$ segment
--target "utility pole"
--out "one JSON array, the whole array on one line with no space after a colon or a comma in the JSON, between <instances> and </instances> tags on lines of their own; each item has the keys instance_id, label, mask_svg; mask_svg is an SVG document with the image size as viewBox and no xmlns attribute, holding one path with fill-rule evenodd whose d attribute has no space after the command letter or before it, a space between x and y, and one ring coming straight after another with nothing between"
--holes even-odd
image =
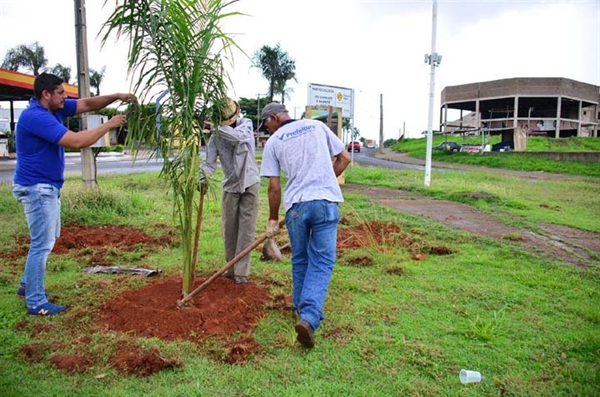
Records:
<instances>
[{"instance_id":1,"label":"utility pole","mask_svg":"<svg viewBox=\"0 0 600 397\"><path fill-rule=\"evenodd\" d=\"M435 69L441 62L442 56L435 52L436 38L437 12L437 0L433 0L432 21L432 32L431 53L425 55L425 63L430 64L430 82L429 105L428 131L427 138L426 155L425 176L425 180L424 182L425 186L430 186L431 168L432 147L433 133L432 129L433 119L433 114L435 79Z\"/></svg>"},{"instance_id":2,"label":"utility pole","mask_svg":"<svg viewBox=\"0 0 600 397\"><path fill-rule=\"evenodd\" d=\"M380 94L380 125L379 134L380 144L378 150L379 154L383 154L383 134L384 136L383 129L383 94Z\"/></svg>"},{"instance_id":3,"label":"utility pole","mask_svg":"<svg viewBox=\"0 0 600 397\"><path fill-rule=\"evenodd\" d=\"M266 97L266 94L262 94L258 93L257 96L257 118L256 131L258 131L258 128L260 124L261 119L260 108L260 98L262 97Z\"/></svg>"},{"instance_id":4,"label":"utility pole","mask_svg":"<svg viewBox=\"0 0 600 397\"><path fill-rule=\"evenodd\" d=\"M258 128L260 123L260 94L257 94L257 120L256 129L258 132Z\"/></svg>"},{"instance_id":5,"label":"utility pole","mask_svg":"<svg viewBox=\"0 0 600 397\"><path fill-rule=\"evenodd\" d=\"M85 0L74 0L75 8L76 50L77 61L78 95L80 99L90 97L90 87L87 43L87 26L86 19ZM82 177L84 185L92 189L97 187L96 176L96 165L92 147L81 149L81 155ZM80 121L80 131L87 130L88 126L87 119L87 113L82 113Z\"/></svg>"}]
</instances>

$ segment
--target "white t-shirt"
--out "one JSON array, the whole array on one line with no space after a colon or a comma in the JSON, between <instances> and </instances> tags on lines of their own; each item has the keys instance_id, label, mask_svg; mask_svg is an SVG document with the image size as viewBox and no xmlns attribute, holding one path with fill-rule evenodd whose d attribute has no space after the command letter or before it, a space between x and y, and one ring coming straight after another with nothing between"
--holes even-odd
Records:
<instances>
[{"instance_id":1,"label":"white t-shirt","mask_svg":"<svg viewBox=\"0 0 600 397\"><path fill-rule=\"evenodd\" d=\"M333 202L344 202L341 190L333 169L332 157L336 156L344 150L344 145L338 137L322 122L309 119L303 119L287 123L279 128L268 140L264 148L260 173L260 177L279 177L282 169L288 179L284 192L283 206L286 212L291 208L294 203L317 200L327 200Z\"/></svg>"}]
</instances>

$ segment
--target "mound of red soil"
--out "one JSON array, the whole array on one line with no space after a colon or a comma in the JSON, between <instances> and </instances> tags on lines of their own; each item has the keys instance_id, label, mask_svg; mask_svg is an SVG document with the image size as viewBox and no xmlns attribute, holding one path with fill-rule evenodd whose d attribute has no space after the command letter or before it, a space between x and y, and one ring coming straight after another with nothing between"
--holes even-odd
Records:
<instances>
[{"instance_id":1,"label":"mound of red soil","mask_svg":"<svg viewBox=\"0 0 600 397\"><path fill-rule=\"evenodd\" d=\"M112 330L125 332L137 336L159 338L165 340L183 339L196 341L207 336L230 335L237 333L246 333L252 331L265 311L265 304L271 300L271 296L264 290L255 284L235 284L229 279L222 277L216 279L192 299L192 305L178 308L177 302L182 296L182 278L178 276L155 280L139 290L127 291L109 301L103 305L98 323ZM194 288L204 283L205 278L196 278Z\"/></svg>"}]
</instances>

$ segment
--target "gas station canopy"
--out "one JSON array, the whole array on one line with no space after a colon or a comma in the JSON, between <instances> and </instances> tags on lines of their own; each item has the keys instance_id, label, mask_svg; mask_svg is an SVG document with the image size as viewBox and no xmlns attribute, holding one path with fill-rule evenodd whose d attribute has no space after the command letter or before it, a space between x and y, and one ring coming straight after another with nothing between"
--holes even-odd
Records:
<instances>
[{"instance_id":1,"label":"gas station canopy","mask_svg":"<svg viewBox=\"0 0 600 397\"><path fill-rule=\"evenodd\" d=\"M28 101L33 95L33 85L35 78L35 76L0 68L0 101ZM76 99L78 98L78 87L71 84L64 84L65 91L68 97Z\"/></svg>"}]
</instances>

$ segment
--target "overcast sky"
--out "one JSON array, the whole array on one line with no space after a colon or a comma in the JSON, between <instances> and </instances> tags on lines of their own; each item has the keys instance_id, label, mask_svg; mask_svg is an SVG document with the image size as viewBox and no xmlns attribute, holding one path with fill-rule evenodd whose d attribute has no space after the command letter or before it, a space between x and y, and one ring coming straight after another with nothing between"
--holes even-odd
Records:
<instances>
[{"instance_id":1,"label":"overcast sky","mask_svg":"<svg viewBox=\"0 0 600 397\"><path fill-rule=\"evenodd\" d=\"M298 83L292 83L293 92L286 103L292 115L299 117L307 101L307 83L316 83L355 89L355 125L364 137L377 139L379 132L379 95L383 94L385 139L397 137L404 124L408 137L415 137L427 129L428 117L430 67L423 62L424 54L431 52L432 24L432 0L395 1L359 0L240 0L227 9L248 14L229 18L224 28L250 56L263 45L279 45L296 60ZM434 130L439 123L440 91L447 86L514 77L564 77L600 86L600 0L535 1L531 0L493 1L438 0L436 52L443 55L442 63L436 70L435 89ZM72 66L72 75L76 76L74 0L0 0L0 56L2 60L8 48L37 41L45 48L50 65L61 63ZM125 69L126 47L122 42L101 48L96 37L102 23L107 19L116 0L96 0L86 0L90 67L98 69L106 65L106 77L101 86L101 93L123 92L129 85ZM231 97L254 97L267 92L267 83L242 53L236 53L233 66L229 67L232 83Z\"/></svg>"}]
</instances>

